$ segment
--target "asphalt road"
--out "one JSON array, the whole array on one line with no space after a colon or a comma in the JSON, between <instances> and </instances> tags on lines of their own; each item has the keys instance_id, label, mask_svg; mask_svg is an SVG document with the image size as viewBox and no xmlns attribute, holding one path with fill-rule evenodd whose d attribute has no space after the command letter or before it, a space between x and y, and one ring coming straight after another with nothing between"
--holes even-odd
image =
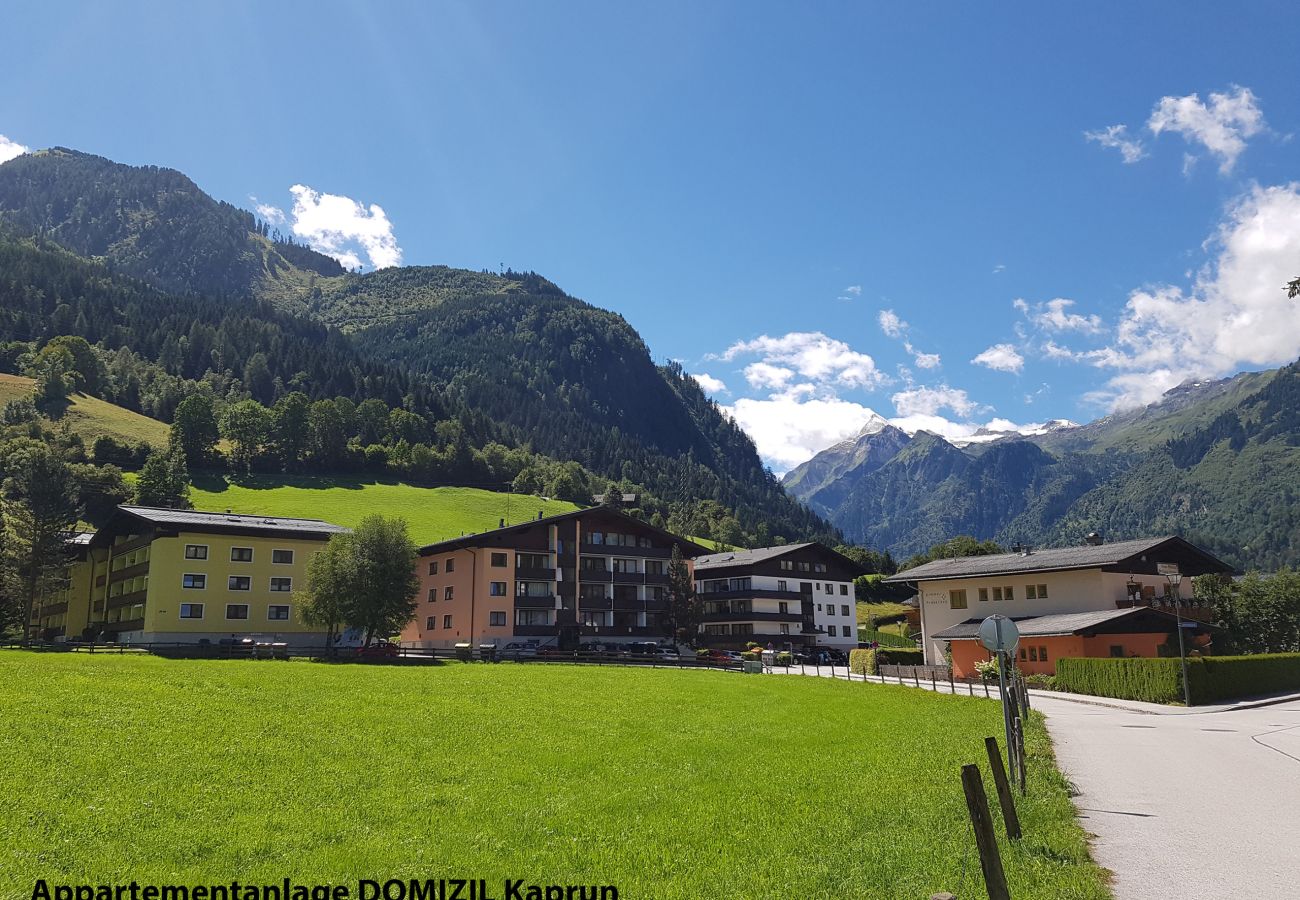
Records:
<instances>
[{"instance_id":1,"label":"asphalt road","mask_svg":"<svg viewBox=\"0 0 1300 900\"><path fill-rule=\"evenodd\" d=\"M1117 900L1174 896L1184 900L1293 896L1300 884L1300 701L1245 710L1201 713L1186 711L1152 714L1035 696L1033 705L1047 715L1060 767L1080 791L1075 798L1083 827L1096 835L1092 854L1098 863L1115 873L1114 892Z\"/></svg>"}]
</instances>

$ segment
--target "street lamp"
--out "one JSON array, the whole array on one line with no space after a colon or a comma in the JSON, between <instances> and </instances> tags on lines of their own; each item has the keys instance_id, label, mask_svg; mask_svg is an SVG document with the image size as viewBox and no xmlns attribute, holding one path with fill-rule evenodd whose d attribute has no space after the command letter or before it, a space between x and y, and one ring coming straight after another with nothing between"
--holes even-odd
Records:
<instances>
[{"instance_id":1,"label":"street lamp","mask_svg":"<svg viewBox=\"0 0 1300 900\"><path fill-rule=\"evenodd\" d=\"M1172 596L1176 617L1184 698L1186 707L1191 707L1187 662L1184 643L1183 628L1183 622L1181 617L1180 586L1182 575L1174 565L1172 572L1166 572L1165 576L1172 589Z\"/></svg>"}]
</instances>

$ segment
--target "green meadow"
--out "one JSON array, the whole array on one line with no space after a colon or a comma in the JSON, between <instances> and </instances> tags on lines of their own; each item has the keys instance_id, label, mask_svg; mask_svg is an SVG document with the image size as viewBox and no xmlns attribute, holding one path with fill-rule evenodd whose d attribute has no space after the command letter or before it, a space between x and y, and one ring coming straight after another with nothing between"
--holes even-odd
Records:
<instances>
[{"instance_id":1,"label":"green meadow","mask_svg":"<svg viewBox=\"0 0 1300 900\"><path fill-rule=\"evenodd\" d=\"M389 480L378 481L364 476L300 477L278 476L251 476L234 480L199 476L191 490L191 501L196 510L233 510L238 513L324 519L351 528L370 513L403 517L417 545L497 528L502 519L512 525L537 517L539 511L548 516L578 509L572 502L465 487L442 487L430 488Z\"/></svg>"},{"instance_id":2,"label":"green meadow","mask_svg":"<svg viewBox=\"0 0 1300 900\"><path fill-rule=\"evenodd\" d=\"M0 898L30 897L34 880L97 883L325 882L442 877L521 878L540 883L616 884L623 898L924 898L946 889L966 900L984 895L959 780L960 765L984 760L983 739L1002 727L995 703L895 687L790 676L511 663L402 667L259 661L170 661L143 655L0 653L0 759ZM1106 898L1105 874L1093 864L1039 721L1030 728L1030 793L1020 804L1025 839L1001 845L1013 897Z\"/></svg>"}]
</instances>

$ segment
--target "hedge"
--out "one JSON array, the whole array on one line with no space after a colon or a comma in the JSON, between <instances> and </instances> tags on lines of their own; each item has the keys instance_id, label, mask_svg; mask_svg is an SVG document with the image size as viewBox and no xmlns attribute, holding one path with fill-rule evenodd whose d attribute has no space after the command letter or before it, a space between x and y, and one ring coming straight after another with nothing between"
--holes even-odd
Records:
<instances>
[{"instance_id":1,"label":"hedge","mask_svg":"<svg viewBox=\"0 0 1300 900\"><path fill-rule=\"evenodd\" d=\"M1066 658L1058 660L1056 668L1056 688L1064 691L1116 698L1159 703L1183 702L1183 695L1180 660L1173 658L1084 659ZM1188 659L1188 674L1192 704L1205 704L1289 690L1300 690L1300 653L1222 657L1203 657Z\"/></svg>"},{"instance_id":2,"label":"hedge","mask_svg":"<svg viewBox=\"0 0 1300 900\"><path fill-rule=\"evenodd\" d=\"M1056 688L1061 691L1122 699L1161 703L1167 703L1183 700L1179 659L1158 658L1063 658L1056 662Z\"/></svg>"},{"instance_id":3,"label":"hedge","mask_svg":"<svg viewBox=\"0 0 1300 900\"><path fill-rule=\"evenodd\" d=\"M849 660L850 671L854 674L867 675L876 675L880 665L924 665L924 655L922 649L912 648L896 648L882 647L876 650L866 649L855 649L850 651Z\"/></svg>"}]
</instances>

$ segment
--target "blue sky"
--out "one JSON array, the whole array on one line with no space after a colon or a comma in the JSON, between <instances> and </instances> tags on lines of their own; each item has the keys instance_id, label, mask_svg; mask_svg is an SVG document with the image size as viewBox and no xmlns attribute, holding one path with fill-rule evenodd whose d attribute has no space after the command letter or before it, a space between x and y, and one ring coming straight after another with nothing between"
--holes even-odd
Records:
<instances>
[{"instance_id":1,"label":"blue sky","mask_svg":"<svg viewBox=\"0 0 1300 900\"><path fill-rule=\"evenodd\" d=\"M9 8L0 128L11 149L67 145L131 163L175 166L221 200L277 208L302 237L365 266L396 263L538 270L581 298L621 313L642 333L656 359L679 358L750 431L778 472L860 428L872 411L958 437L980 426L1091 419L1118 406L1146 402L1179 381L1280 364L1300 357L1300 311L1279 289L1300 267L1300 172L1293 135L1300 126L1300 58L1283 40L1300 22L1294 3L945 4L567 3L67 4Z\"/></svg>"}]
</instances>

